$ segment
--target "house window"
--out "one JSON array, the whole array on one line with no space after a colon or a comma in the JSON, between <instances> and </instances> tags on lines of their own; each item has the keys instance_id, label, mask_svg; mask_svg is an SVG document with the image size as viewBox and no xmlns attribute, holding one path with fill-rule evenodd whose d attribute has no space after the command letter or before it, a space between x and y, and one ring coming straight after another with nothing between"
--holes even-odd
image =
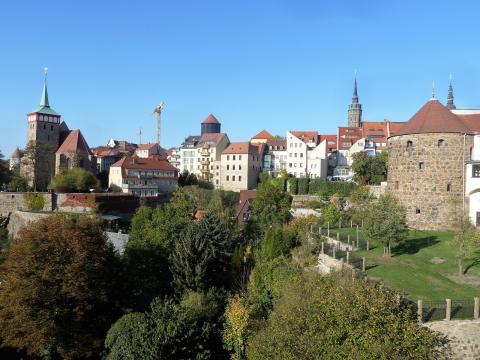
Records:
<instances>
[{"instance_id":1,"label":"house window","mask_svg":"<svg viewBox=\"0 0 480 360\"><path fill-rule=\"evenodd\" d=\"M232 168L232 170L235 170L235 165L233 165Z\"/></svg>"},{"instance_id":2,"label":"house window","mask_svg":"<svg viewBox=\"0 0 480 360\"><path fill-rule=\"evenodd\" d=\"M232 156L233 160L237 159L236 158L235 155Z\"/></svg>"},{"instance_id":3,"label":"house window","mask_svg":"<svg viewBox=\"0 0 480 360\"><path fill-rule=\"evenodd\" d=\"M227 160L229 160L229 155L227 155Z\"/></svg>"},{"instance_id":4,"label":"house window","mask_svg":"<svg viewBox=\"0 0 480 360\"><path fill-rule=\"evenodd\" d=\"M424 170L425 169L425 165L424 162L419 162L419 170Z\"/></svg>"},{"instance_id":5,"label":"house window","mask_svg":"<svg viewBox=\"0 0 480 360\"><path fill-rule=\"evenodd\" d=\"M232 181L235 181L235 176L232 176Z\"/></svg>"},{"instance_id":6,"label":"house window","mask_svg":"<svg viewBox=\"0 0 480 360\"><path fill-rule=\"evenodd\" d=\"M239 165L238 168L240 171L242 169L241 165Z\"/></svg>"},{"instance_id":7,"label":"house window","mask_svg":"<svg viewBox=\"0 0 480 360\"><path fill-rule=\"evenodd\" d=\"M416 208L415 211L416 214L420 214L420 209L418 208Z\"/></svg>"},{"instance_id":8,"label":"house window","mask_svg":"<svg viewBox=\"0 0 480 360\"><path fill-rule=\"evenodd\" d=\"M437 147L442 148L445 146L445 141L443 139L439 139L437 142Z\"/></svg>"},{"instance_id":9,"label":"house window","mask_svg":"<svg viewBox=\"0 0 480 360\"><path fill-rule=\"evenodd\" d=\"M472 177L473 177L477 178L480 177L480 164L474 164L476 165L472 165Z\"/></svg>"},{"instance_id":10,"label":"house window","mask_svg":"<svg viewBox=\"0 0 480 360\"><path fill-rule=\"evenodd\" d=\"M413 142L409 140L408 142L407 140L407 144L406 146L407 150L411 149L413 146Z\"/></svg>"},{"instance_id":11,"label":"house window","mask_svg":"<svg viewBox=\"0 0 480 360\"><path fill-rule=\"evenodd\" d=\"M229 170L229 165L227 163L227 170Z\"/></svg>"},{"instance_id":12,"label":"house window","mask_svg":"<svg viewBox=\"0 0 480 360\"><path fill-rule=\"evenodd\" d=\"M451 185L449 182L447 185L447 192L451 192Z\"/></svg>"},{"instance_id":13,"label":"house window","mask_svg":"<svg viewBox=\"0 0 480 360\"><path fill-rule=\"evenodd\" d=\"M242 160L242 154L241 156L240 154L238 159L241 160Z\"/></svg>"},{"instance_id":14,"label":"house window","mask_svg":"<svg viewBox=\"0 0 480 360\"><path fill-rule=\"evenodd\" d=\"M238 179L238 181L241 181L241 176L239 176Z\"/></svg>"},{"instance_id":15,"label":"house window","mask_svg":"<svg viewBox=\"0 0 480 360\"><path fill-rule=\"evenodd\" d=\"M303 157L303 153L300 153L300 157L302 158Z\"/></svg>"},{"instance_id":16,"label":"house window","mask_svg":"<svg viewBox=\"0 0 480 360\"><path fill-rule=\"evenodd\" d=\"M229 176L227 174L226 179L228 182L229 180Z\"/></svg>"}]
</instances>

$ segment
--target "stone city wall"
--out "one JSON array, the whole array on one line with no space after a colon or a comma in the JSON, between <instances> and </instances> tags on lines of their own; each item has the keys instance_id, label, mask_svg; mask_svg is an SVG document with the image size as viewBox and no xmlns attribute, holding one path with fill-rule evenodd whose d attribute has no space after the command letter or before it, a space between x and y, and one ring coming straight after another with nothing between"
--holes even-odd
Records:
<instances>
[{"instance_id":1,"label":"stone city wall","mask_svg":"<svg viewBox=\"0 0 480 360\"><path fill-rule=\"evenodd\" d=\"M473 135L467 135L464 140L464 134L454 133L433 133L431 134L412 134L391 137L388 142L388 178L387 191L395 196L406 209L408 223L410 227L418 229L429 229L436 230L453 228L455 219L463 207L464 169L464 159L468 160L470 156L470 149L473 144Z\"/></svg>"},{"instance_id":2,"label":"stone city wall","mask_svg":"<svg viewBox=\"0 0 480 360\"><path fill-rule=\"evenodd\" d=\"M20 211L14 211L11 213L7 229L10 235L15 239L18 235L21 229L22 229L31 223L52 215L52 213L46 212L30 212L24 211L18 210Z\"/></svg>"},{"instance_id":3,"label":"stone city wall","mask_svg":"<svg viewBox=\"0 0 480 360\"><path fill-rule=\"evenodd\" d=\"M18 210L28 210L25 201L25 193L4 192L0 192L0 215L5 216ZM44 198L44 207L41 211L52 211L53 207L53 193L35 193L36 195Z\"/></svg>"}]
</instances>

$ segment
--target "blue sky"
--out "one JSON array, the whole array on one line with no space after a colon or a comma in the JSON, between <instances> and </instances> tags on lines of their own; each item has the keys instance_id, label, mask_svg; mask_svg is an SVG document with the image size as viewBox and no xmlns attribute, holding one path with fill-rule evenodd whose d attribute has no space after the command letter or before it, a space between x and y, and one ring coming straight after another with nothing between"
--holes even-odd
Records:
<instances>
[{"instance_id":1,"label":"blue sky","mask_svg":"<svg viewBox=\"0 0 480 360\"><path fill-rule=\"evenodd\" d=\"M190 1L121 1L27 1L17 0L2 3L0 14L0 68L3 72L0 93L1 114L0 149L8 157L16 145L23 147L26 141L26 114L39 103L44 66L49 68L49 92L51 105L72 128L80 128L91 146L105 144L109 138L137 141L136 133L141 126L144 140L155 140L155 123L151 110L161 100L165 101L162 130L162 146L179 145L186 135L199 133L201 121L211 112L217 117L232 141L246 140L264 128L275 134L284 134L288 130L318 130L322 133L335 133L337 126L346 124L346 110L351 97L354 69L358 69L359 93L366 120L407 120L430 97L432 80L436 81L437 97L445 101L449 77L453 72L456 103L459 108L480 108L479 38L478 17L480 6L477 1L334 1L294 0Z\"/></svg>"}]
</instances>

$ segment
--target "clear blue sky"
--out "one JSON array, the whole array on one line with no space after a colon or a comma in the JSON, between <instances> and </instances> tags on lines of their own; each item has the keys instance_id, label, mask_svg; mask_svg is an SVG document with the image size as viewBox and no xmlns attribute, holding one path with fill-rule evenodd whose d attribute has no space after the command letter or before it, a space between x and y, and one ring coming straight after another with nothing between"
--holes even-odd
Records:
<instances>
[{"instance_id":1,"label":"clear blue sky","mask_svg":"<svg viewBox=\"0 0 480 360\"><path fill-rule=\"evenodd\" d=\"M0 67L3 74L0 89L1 118L0 149L8 158L16 145L23 147L26 141L26 114L39 103L44 66L48 66L50 104L72 128L80 128L91 147L103 144L110 138L136 141L138 128L142 126L145 141L155 138L155 123L151 111L160 100L165 100L162 131L162 146L179 145L185 136L199 133L199 123L211 112L217 117L232 141L246 140L264 128L275 134L284 134L288 130L318 130L322 133L336 133L336 126L346 124L346 110L351 97L354 69L358 69L359 93L366 120L407 120L430 96L432 79L437 83L437 97L445 102L449 73L453 73L457 107L480 108L480 56L478 17L480 6L477 1L322 1L318 0L236 1L219 0L125 1L59 1L3 1L0 12Z\"/></svg>"}]
</instances>

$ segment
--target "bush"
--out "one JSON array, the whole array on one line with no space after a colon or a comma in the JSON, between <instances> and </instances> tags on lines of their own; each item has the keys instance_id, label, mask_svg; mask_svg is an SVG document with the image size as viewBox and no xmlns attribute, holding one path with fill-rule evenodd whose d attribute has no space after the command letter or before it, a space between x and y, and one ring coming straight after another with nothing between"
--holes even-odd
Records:
<instances>
[{"instance_id":1,"label":"bush","mask_svg":"<svg viewBox=\"0 0 480 360\"><path fill-rule=\"evenodd\" d=\"M309 194L315 194L320 195L324 197L330 197L334 194L338 194L341 197L348 197L353 190L355 189L356 185L350 182L336 181L333 182L322 179L311 179L309 186Z\"/></svg>"},{"instance_id":2,"label":"bush","mask_svg":"<svg viewBox=\"0 0 480 360\"><path fill-rule=\"evenodd\" d=\"M298 193L298 179L296 178L289 178L288 180L289 188L289 192L293 195L299 194Z\"/></svg>"},{"instance_id":3,"label":"bush","mask_svg":"<svg viewBox=\"0 0 480 360\"><path fill-rule=\"evenodd\" d=\"M96 189L100 186L100 182L93 173L82 168L72 168L65 173L56 175L52 180L48 188L52 189L59 190L63 192L88 192L92 188Z\"/></svg>"},{"instance_id":4,"label":"bush","mask_svg":"<svg viewBox=\"0 0 480 360\"><path fill-rule=\"evenodd\" d=\"M303 195L308 194L309 184L309 179L307 178L299 178L298 181L298 190L297 190L299 195Z\"/></svg>"},{"instance_id":5,"label":"bush","mask_svg":"<svg viewBox=\"0 0 480 360\"><path fill-rule=\"evenodd\" d=\"M36 193L31 192L29 193L24 194L24 203L27 208L32 211L40 211L44 208L45 204L45 200L43 196Z\"/></svg>"},{"instance_id":6,"label":"bush","mask_svg":"<svg viewBox=\"0 0 480 360\"><path fill-rule=\"evenodd\" d=\"M122 188L117 185L113 184L111 184L110 188L109 186L109 191L113 193L118 193L122 192Z\"/></svg>"}]
</instances>

